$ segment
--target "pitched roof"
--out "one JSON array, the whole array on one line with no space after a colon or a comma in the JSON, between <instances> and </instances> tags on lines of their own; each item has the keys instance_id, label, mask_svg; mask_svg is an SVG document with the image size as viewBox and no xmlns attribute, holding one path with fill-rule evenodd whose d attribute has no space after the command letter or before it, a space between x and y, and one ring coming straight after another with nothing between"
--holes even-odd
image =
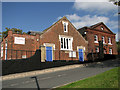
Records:
<instances>
[{"instance_id":1,"label":"pitched roof","mask_svg":"<svg viewBox=\"0 0 120 90\"><path fill-rule=\"evenodd\" d=\"M89 27L86 26L79 29L77 30L87 29L88 28L94 30L98 30L94 28L96 28L96 27L102 24L113 34L116 34L112 32L103 22L99 22L99 23L93 25ZM103 32L105 32L104 30Z\"/></svg>"},{"instance_id":2,"label":"pitched roof","mask_svg":"<svg viewBox=\"0 0 120 90\"><path fill-rule=\"evenodd\" d=\"M100 23L95 24L89 27L94 28L102 24L105 24L102 22L98 22Z\"/></svg>"},{"instance_id":3,"label":"pitched roof","mask_svg":"<svg viewBox=\"0 0 120 90\"><path fill-rule=\"evenodd\" d=\"M62 19L66 19L69 20L64 16L52 25L44 30L43 29L43 34L45 32L57 23Z\"/></svg>"}]
</instances>

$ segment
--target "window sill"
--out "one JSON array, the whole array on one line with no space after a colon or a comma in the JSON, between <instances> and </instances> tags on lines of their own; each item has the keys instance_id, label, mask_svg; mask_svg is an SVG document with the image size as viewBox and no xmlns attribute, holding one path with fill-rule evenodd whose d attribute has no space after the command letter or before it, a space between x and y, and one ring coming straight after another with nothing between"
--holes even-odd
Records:
<instances>
[{"instance_id":1,"label":"window sill","mask_svg":"<svg viewBox=\"0 0 120 90\"><path fill-rule=\"evenodd\" d=\"M62 51L73 51L73 49L59 49Z\"/></svg>"},{"instance_id":2,"label":"window sill","mask_svg":"<svg viewBox=\"0 0 120 90\"><path fill-rule=\"evenodd\" d=\"M110 43L108 43L108 45L113 45Z\"/></svg>"},{"instance_id":3,"label":"window sill","mask_svg":"<svg viewBox=\"0 0 120 90\"><path fill-rule=\"evenodd\" d=\"M94 43L98 43L98 41L94 41Z\"/></svg>"}]
</instances>

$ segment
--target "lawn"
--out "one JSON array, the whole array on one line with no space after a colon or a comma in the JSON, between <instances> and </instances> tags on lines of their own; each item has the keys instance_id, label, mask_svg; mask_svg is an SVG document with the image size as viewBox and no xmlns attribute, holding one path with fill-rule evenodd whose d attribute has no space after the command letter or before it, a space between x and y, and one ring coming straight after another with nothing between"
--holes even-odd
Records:
<instances>
[{"instance_id":1,"label":"lawn","mask_svg":"<svg viewBox=\"0 0 120 90\"><path fill-rule=\"evenodd\" d=\"M120 70L120 67L118 68L119 67L115 68L100 74L87 78L86 79L75 82L72 83L58 88L56 89L59 90L61 88L118 88L118 70Z\"/></svg>"}]
</instances>

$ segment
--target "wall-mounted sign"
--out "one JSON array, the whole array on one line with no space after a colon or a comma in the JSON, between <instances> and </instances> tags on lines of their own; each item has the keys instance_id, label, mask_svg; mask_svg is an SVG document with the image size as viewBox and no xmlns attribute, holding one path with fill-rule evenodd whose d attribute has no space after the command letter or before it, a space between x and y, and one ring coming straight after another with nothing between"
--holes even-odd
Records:
<instances>
[{"instance_id":1,"label":"wall-mounted sign","mask_svg":"<svg viewBox=\"0 0 120 90\"><path fill-rule=\"evenodd\" d=\"M25 44L25 38L21 37L15 37L14 40L14 44Z\"/></svg>"}]
</instances>

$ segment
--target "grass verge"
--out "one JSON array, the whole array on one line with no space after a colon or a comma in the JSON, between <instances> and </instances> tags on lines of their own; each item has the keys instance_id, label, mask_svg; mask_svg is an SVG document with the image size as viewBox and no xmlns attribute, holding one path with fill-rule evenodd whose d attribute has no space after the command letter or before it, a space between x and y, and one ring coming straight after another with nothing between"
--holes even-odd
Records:
<instances>
[{"instance_id":1,"label":"grass verge","mask_svg":"<svg viewBox=\"0 0 120 90\"><path fill-rule=\"evenodd\" d=\"M115 68L100 74L87 78L86 79L71 83L67 85L57 88L55 89L59 90L65 88L118 88L118 70L120 70L120 67L116 67L118 68Z\"/></svg>"}]
</instances>

